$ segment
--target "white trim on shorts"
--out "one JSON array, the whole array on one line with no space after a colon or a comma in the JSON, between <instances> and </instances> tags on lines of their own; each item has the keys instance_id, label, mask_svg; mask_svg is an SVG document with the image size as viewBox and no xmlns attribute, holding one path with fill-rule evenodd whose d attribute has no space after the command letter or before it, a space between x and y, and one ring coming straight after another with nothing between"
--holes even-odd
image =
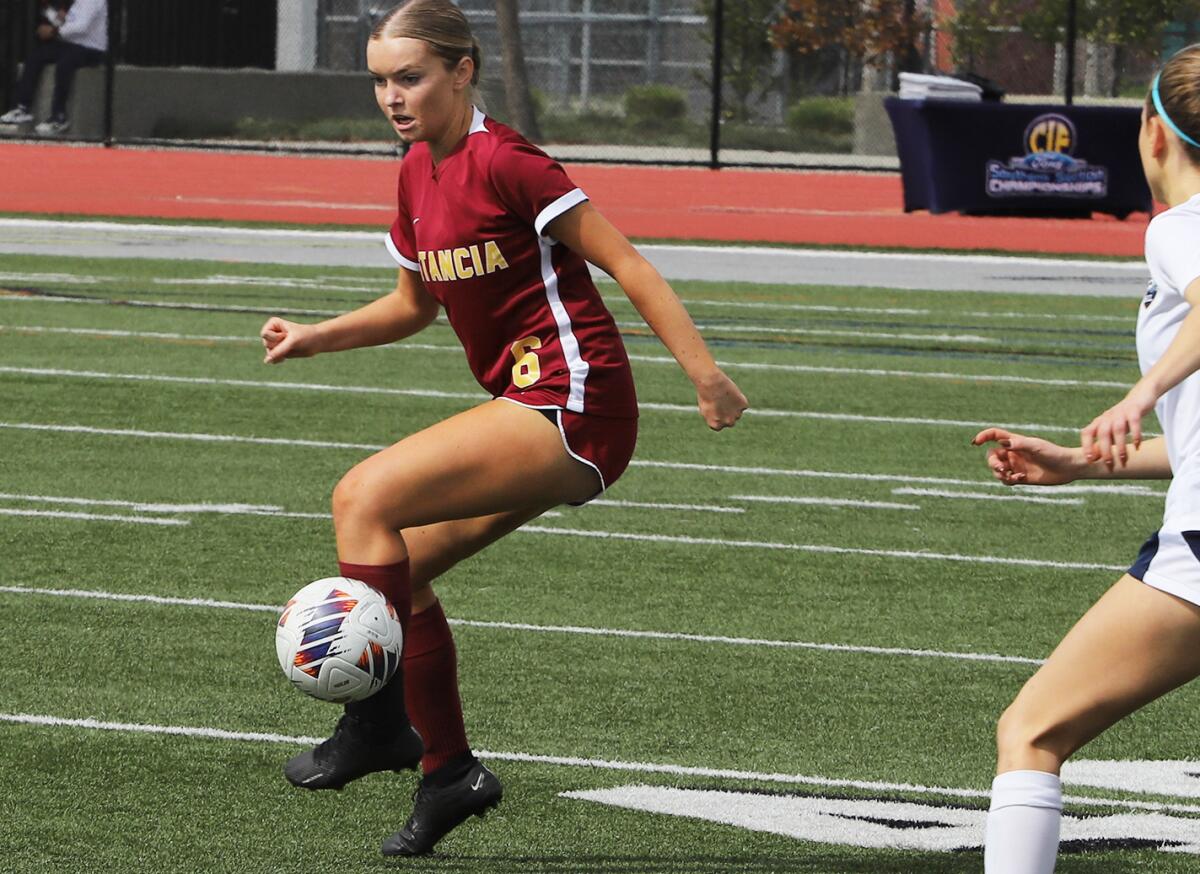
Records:
<instances>
[{"instance_id":1,"label":"white trim on shorts","mask_svg":"<svg viewBox=\"0 0 1200 874\"><path fill-rule=\"evenodd\" d=\"M572 458L592 468L598 475L601 486L597 492L579 504L574 503L570 504L575 507L594 499L608 489L603 474L596 464L575 452L570 445L562 423L562 408L556 405L537 405L527 404L506 396L499 396L497 399L506 401L525 408L539 411L550 410L557 411L556 422L565 449Z\"/></svg>"}]
</instances>

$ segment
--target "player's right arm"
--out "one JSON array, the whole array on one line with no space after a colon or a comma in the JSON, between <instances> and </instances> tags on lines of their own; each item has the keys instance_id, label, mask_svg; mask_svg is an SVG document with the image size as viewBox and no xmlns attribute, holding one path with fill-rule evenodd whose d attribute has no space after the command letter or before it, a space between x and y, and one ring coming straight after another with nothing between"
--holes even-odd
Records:
<instances>
[{"instance_id":1,"label":"player's right arm","mask_svg":"<svg viewBox=\"0 0 1200 874\"><path fill-rule=\"evenodd\" d=\"M391 343L417 333L433 321L439 311L439 305L426 289L418 273L400 268L396 288L393 292L358 309L316 324L301 324L274 317L267 320L260 332L266 351L264 363L279 363L289 358L308 357L316 354Z\"/></svg>"},{"instance_id":2,"label":"player's right arm","mask_svg":"<svg viewBox=\"0 0 1200 874\"><path fill-rule=\"evenodd\" d=\"M986 461L995 478L1005 485L1061 485L1081 479L1168 479L1172 476L1165 439L1160 437L1144 441L1138 446L1129 445L1126 465L1114 470L1099 460L1089 461L1084 447L1064 447L1044 439L1012 433L1000 428L989 428L978 433L972 440L973 445L996 444L989 449Z\"/></svg>"}]
</instances>

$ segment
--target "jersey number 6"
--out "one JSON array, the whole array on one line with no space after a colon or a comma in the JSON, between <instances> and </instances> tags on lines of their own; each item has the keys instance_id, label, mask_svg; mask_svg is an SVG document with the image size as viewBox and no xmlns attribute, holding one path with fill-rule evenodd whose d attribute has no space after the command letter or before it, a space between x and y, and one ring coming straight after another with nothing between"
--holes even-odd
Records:
<instances>
[{"instance_id":1,"label":"jersey number 6","mask_svg":"<svg viewBox=\"0 0 1200 874\"><path fill-rule=\"evenodd\" d=\"M540 378L540 363L536 354L533 350L541 348L542 342L536 337L528 337L515 341L511 346L511 352L516 362L512 369L513 384L518 388L526 388L537 382Z\"/></svg>"}]
</instances>

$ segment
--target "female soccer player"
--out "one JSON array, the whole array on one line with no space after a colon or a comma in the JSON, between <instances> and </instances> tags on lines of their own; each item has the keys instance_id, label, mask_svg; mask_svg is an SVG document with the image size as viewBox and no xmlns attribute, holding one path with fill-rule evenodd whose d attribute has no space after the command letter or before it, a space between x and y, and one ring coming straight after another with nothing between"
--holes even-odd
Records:
<instances>
[{"instance_id":1,"label":"female soccer player","mask_svg":"<svg viewBox=\"0 0 1200 874\"><path fill-rule=\"evenodd\" d=\"M331 738L286 763L285 774L298 787L335 790L368 772L422 767L424 775L407 825L384 842L385 855L426 854L450 828L500 802L501 784L471 753L463 725L453 638L430 582L449 568L557 504L587 502L613 483L627 466L635 445L638 412L629 362L616 326L591 280L587 260L613 276L695 385L701 414L714 431L733 425L747 407L746 398L714 362L683 306L665 281L593 207L560 166L514 131L488 118L473 105L472 88L479 76L479 48L462 13L449 0L409 0L389 12L370 36L366 54L378 104L401 139L414 145L400 167L398 214L385 243L401 269L394 292L355 311L311 326L270 318L261 331L267 362L393 342L424 329L443 307L478 381L494 399L415 434L358 464L337 484L332 499L340 572L382 590L407 621L402 672L378 694L348 707Z\"/></svg>"},{"instance_id":2,"label":"female soccer player","mask_svg":"<svg viewBox=\"0 0 1200 874\"><path fill-rule=\"evenodd\" d=\"M1062 802L1059 774L1062 763L1079 748L1131 712L1200 675L1200 374L1200 248L1195 244L1200 237L1200 45L1192 45L1170 58L1154 81L1145 105L1138 144L1144 171L1155 199L1170 206L1147 227L1145 252L1152 279L1138 314L1136 341L1142 376L1122 401L1099 415L1082 432L1081 446L1073 449L992 427L973 438L977 445L994 442L987 459L995 477L1005 484L1055 485L1083 478L1172 478L1161 528L1145 544L1131 567L1070 631L1001 717L997 730L998 764L987 827L985 861L986 874L1048 874L1055 868ZM1154 408L1165 436L1142 441L1141 418Z\"/></svg>"}]
</instances>

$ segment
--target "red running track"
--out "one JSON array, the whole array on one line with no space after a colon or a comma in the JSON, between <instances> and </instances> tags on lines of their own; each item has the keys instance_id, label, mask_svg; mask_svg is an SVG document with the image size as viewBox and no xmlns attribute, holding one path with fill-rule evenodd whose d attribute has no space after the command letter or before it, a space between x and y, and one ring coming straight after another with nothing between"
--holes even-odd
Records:
<instances>
[{"instance_id":1,"label":"red running track","mask_svg":"<svg viewBox=\"0 0 1200 874\"><path fill-rule=\"evenodd\" d=\"M1146 216L1138 213L1121 222L1106 216L1088 220L1031 219L902 213L900 180L897 175L595 165L569 165L568 172L612 222L630 237L880 247L983 249L1023 252L1098 254L1141 257ZM392 222L396 164L390 160L174 150L108 149L92 146L12 143L0 146L0 212L319 224L387 226Z\"/></svg>"}]
</instances>

